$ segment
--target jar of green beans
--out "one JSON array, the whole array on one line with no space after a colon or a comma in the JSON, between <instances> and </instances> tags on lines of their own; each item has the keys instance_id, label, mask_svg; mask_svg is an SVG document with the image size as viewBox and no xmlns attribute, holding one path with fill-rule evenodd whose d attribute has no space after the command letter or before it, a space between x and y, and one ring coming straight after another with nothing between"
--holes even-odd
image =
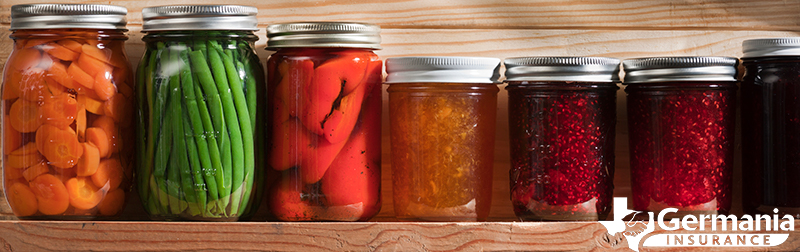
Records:
<instances>
[{"instance_id":1,"label":"jar of green beans","mask_svg":"<svg viewBox=\"0 0 800 252\"><path fill-rule=\"evenodd\" d=\"M260 152L262 142L261 138L262 110L257 108L257 100L265 100L262 66L253 48L257 26L257 8L246 6L220 5L151 6L142 10L144 39L146 50L137 70L138 124L139 141L137 174L138 190L144 207L152 219L167 220L204 220L233 221L251 216L260 202L263 176Z\"/></svg>"}]
</instances>

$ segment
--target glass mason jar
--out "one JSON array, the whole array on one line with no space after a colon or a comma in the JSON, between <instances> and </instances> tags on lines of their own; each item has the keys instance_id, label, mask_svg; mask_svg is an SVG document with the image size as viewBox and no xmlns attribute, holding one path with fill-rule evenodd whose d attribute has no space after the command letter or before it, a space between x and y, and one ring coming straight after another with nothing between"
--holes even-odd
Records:
<instances>
[{"instance_id":1,"label":"glass mason jar","mask_svg":"<svg viewBox=\"0 0 800 252\"><path fill-rule=\"evenodd\" d=\"M320 22L316 23L291 23L271 25L267 29L269 39L267 49L277 51L268 59L268 98L269 106L267 132L269 140L270 193L268 197L270 209L275 218L285 221L366 221L378 213L381 205L380 192L381 164L381 100L382 60L372 51L380 48L380 29L377 25L356 23Z\"/></svg>"},{"instance_id":2,"label":"glass mason jar","mask_svg":"<svg viewBox=\"0 0 800 252\"><path fill-rule=\"evenodd\" d=\"M800 182L800 142L800 81L797 77L800 73L800 38L749 39L743 42L743 64L745 71L741 86L742 90L742 127L743 209L746 214L774 214L774 209L778 209L778 215L790 214L800 219Z\"/></svg>"},{"instance_id":3,"label":"glass mason jar","mask_svg":"<svg viewBox=\"0 0 800 252\"><path fill-rule=\"evenodd\" d=\"M387 77L391 134L393 198L394 210L397 218L403 220L444 221L482 221L487 218L491 205L494 145L498 87L496 85L500 60L493 58L465 57L401 57L387 59Z\"/></svg>"},{"instance_id":4,"label":"glass mason jar","mask_svg":"<svg viewBox=\"0 0 800 252\"><path fill-rule=\"evenodd\" d=\"M634 210L657 212L665 208L675 208L679 211L671 216L681 216L687 214L727 214L731 205L736 96L736 67L739 59L726 57L662 57L624 60L623 64L626 74L625 78L629 127L631 178Z\"/></svg>"},{"instance_id":5,"label":"glass mason jar","mask_svg":"<svg viewBox=\"0 0 800 252\"><path fill-rule=\"evenodd\" d=\"M248 6L220 5L150 6L142 10L144 21L143 28L146 50L137 70L139 115L139 141L138 189L145 209L153 219L221 220L232 221L250 216L260 204L263 174L260 156L263 109L258 109L257 101L264 99L262 68L253 47L257 37L252 33L257 30L256 8Z\"/></svg>"},{"instance_id":6,"label":"glass mason jar","mask_svg":"<svg viewBox=\"0 0 800 252\"><path fill-rule=\"evenodd\" d=\"M616 113L616 96L620 60L616 59L596 57L526 57L505 59L509 115L511 166L510 174L511 198L515 213L521 220L605 220L612 207Z\"/></svg>"},{"instance_id":7,"label":"glass mason jar","mask_svg":"<svg viewBox=\"0 0 800 252\"><path fill-rule=\"evenodd\" d=\"M11 37L14 41L14 49L5 65L2 91L3 153L4 186L6 197L15 215L20 218L41 219L82 219L111 218L121 213L130 187L133 140L131 123L134 98L132 75L124 47L127 10L123 7L107 5L79 4L33 4L12 6Z\"/></svg>"}]
</instances>

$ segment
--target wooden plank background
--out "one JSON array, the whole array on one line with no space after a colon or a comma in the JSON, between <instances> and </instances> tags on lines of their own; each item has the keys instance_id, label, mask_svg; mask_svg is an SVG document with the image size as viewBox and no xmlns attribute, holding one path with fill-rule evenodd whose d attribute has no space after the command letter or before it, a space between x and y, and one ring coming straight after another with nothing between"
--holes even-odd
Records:
<instances>
[{"instance_id":1,"label":"wooden plank background","mask_svg":"<svg viewBox=\"0 0 800 252\"><path fill-rule=\"evenodd\" d=\"M266 42L265 29L268 24L297 21L352 21L376 23L382 26L383 49L376 52L382 57L435 55L448 56L479 56L503 58L526 56L600 56L626 58L657 56L741 56L741 43L744 39L800 36L800 1L766 0L591 0L587 1L567 0L369 0L229 0L224 3L255 6L259 8L259 40L256 45L260 56L264 61L271 53L263 50ZM515 221L509 198L508 175L509 163L507 125L507 93L501 89L497 113L498 130L495 151L495 166L492 210L490 216L491 221ZM205 0L173 0L161 1L125 0L112 3L128 7L129 35L127 50L131 63L137 64L144 50L141 29L141 9L146 6L169 4L214 4L220 2ZM630 196L628 137L625 92L619 90L617 108L618 114L616 154L617 171L615 196ZM389 134L387 101L384 99L383 152L383 209L374 221L394 221L391 200ZM4 65L12 47L9 30L11 5L26 3L53 2L45 0L3 0L0 4L0 66ZM734 213L740 212L740 145L737 138L735 172ZM135 199L127 208L128 219L139 220L147 219ZM0 199L0 219L15 219L5 201ZM0 223L0 235L5 223L22 230L27 226L15 221ZM106 4L112 1L79 0L73 2ZM159 228L154 226L141 225L148 228Z\"/></svg>"}]
</instances>

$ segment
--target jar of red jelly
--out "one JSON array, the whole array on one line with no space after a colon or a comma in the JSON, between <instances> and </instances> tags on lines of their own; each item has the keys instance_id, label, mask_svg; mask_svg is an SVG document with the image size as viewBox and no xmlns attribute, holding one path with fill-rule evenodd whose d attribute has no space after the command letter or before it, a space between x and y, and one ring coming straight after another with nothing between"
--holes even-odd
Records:
<instances>
[{"instance_id":1,"label":"jar of red jelly","mask_svg":"<svg viewBox=\"0 0 800 252\"><path fill-rule=\"evenodd\" d=\"M773 214L776 208L779 215L790 214L800 219L800 168L800 104L800 38L749 39L743 42L743 64L745 71L741 86L743 92L741 96L742 138L743 207L746 214Z\"/></svg>"},{"instance_id":2,"label":"jar of red jelly","mask_svg":"<svg viewBox=\"0 0 800 252\"><path fill-rule=\"evenodd\" d=\"M271 187L268 200L271 212L277 219L288 221L333 220L338 221L365 221L377 214L381 205L380 194L381 154L382 60L372 51L380 49L380 28L376 25L360 23L320 22L306 22L270 25L267 29L268 42L267 49L277 51L268 59L268 108L267 123L269 179Z\"/></svg>"},{"instance_id":3,"label":"jar of red jelly","mask_svg":"<svg viewBox=\"0 0 800 252\"><path fill-rule=\"evenodd\" d=\"M2 92L3 163L5 195L15 215L20 218L35 219L108 219L121 214L131 185L133 144L134 88L131 68L125 52L126 8L118 6L87 4L32 4L11 6L11 37L14 41L13 51L5 65Z\"/></svg>"},{"instance_id":4,"label":"jar of red jelly","mask_svg":"<svg viewBox=\"0 0 800 252\"><path fill-rule=\"evenodd\" d=\"M387 59L387 63L391 141L392 174L394 210L397 218L403 220L448 221L481 221L487 218L491 204L495 127L498 89L496 85L500 60L493 58L463 57L402 57Z\"/></svg>"},{"instance_id":5,"label":"jar of red jelly","mask_svg":"<svg viewBox=\"0 0 800 252\"><path fill-rule=\"evenodd\" d=\"M736 95L736 67L739 59L727 57L656 57L624 60L624 62L630 141L630 163L634 210L657 212L666 208L675 208L679 211L674 216L690 214L727 214L730 209L734 143Z\"/></svg>"},{"instance_id":6,"label":"jar of red jelly","mask_svg":"<svg viewBox=\"0 0 800 252\"><path fill-rule=\"evenodd\" d=\"M521 220L605 220L612 207L616 113L616 95L620 63L618 59L598 57L525 57L505 59L508 97L511 168L510 173L511 199L515 213Z\"/></svg>"}]
</instances>

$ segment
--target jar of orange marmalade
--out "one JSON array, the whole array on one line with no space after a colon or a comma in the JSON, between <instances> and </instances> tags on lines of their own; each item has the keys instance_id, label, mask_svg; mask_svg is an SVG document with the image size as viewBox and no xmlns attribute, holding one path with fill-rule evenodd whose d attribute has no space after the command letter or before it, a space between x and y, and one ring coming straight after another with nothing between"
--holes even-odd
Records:
<instances>
[{"instance_id":1,"label":"jar of orange marmalade","mask_svg":"<svg viewBox=\"0 0 800 252\"><path fill-rule=\"evenodd\" d=\"M86 219L107 218L119 215L123 208L130 184L133 147L130 134L132 125L134 93L131 71L124 49L126 17L127 11L124 7L92 4L33 4L11 6L11 26L14 48L4 69L2 89L3 171L5 195L15 215L20 218L41 219Z\"/></svg>"},{"instance_id":2,"label":"jar of orange marmalade","mask_svg":"<svg viewBox=\"0 0 800 252\"><path fill-rule=\"evenodd\" d=\"M386 63L388 76L389 108L390 117L393 200L396 217L402 220L453 221L481 221L487 218L491 204L494 143L498 88L496 84L500 60L493 58L463 57L405 57L388 59Z\"/></svg>"}]
</instances>

